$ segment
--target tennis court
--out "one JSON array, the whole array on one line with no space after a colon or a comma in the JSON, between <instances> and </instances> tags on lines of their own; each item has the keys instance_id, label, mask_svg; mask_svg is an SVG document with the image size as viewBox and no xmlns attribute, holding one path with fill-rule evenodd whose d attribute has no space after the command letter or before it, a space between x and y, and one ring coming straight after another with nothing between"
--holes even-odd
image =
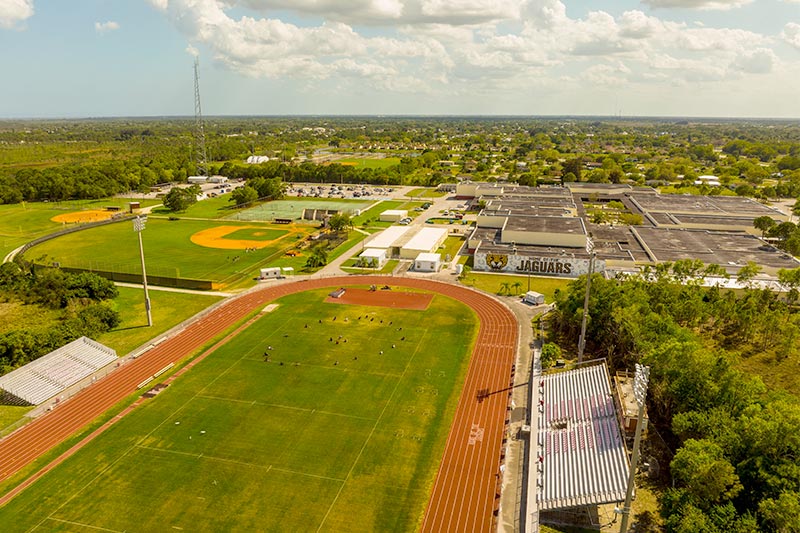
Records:
<instances>
[{"instance_id":1,"label":"tennis court","mask_svg":"<svg viewBox=\"0 0 800 533\"><path fill-rule=\"evenodd\" d=\"M288 219L295 220L300 218L304 209L338 210L352 215L357 210L364 210L374 203L373 201L347 200L318 200L297 198L293 199L279 200L268 202L246 210L241 211L225 218L233 220L254 221L272 221L276 219Z\"/></svg>"}]
</instances>

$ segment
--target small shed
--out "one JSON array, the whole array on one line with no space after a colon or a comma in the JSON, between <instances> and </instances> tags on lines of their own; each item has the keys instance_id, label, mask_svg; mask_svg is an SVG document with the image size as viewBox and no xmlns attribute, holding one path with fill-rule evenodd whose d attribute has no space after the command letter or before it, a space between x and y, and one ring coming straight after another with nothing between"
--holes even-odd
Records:
<instances>
[{"instance_id":1,"label":"small shed","mask_svg":"<svg viewBox=\"0 0 800 533\"><path fill-rule=\"evenodd\" d=\"M374 264L377 268L381 268L386 264L387 260L387 249L382 249L368 248L359 255L359 258L366 262L366 263L370 265Z\"/></svg>"},{"instance_id":2,"label":"small shed","mask_svg":"<svg viewBox=\"0 0 800 533\"><path fill-rule=\"evenodd\" d=\"M544 295L534 291L529 291L525 293L522 299L523 302L533 305L541 305L545 303L545 299Z\"/></svg>"},{"instance_id":3,"label":"small shed","mask_svg":"<svg viewBox=\"0 0 800 533\"><path fill-rule=\"evenodd\" d=\"M268 268L260 268L260 275L259 280L273 279L277 279L281 277L281 272L282 272L280 267L272 267Z\"/></svg>"},{"instance_id":4,"label":"small shed","mask_svg":"<svg viewBox=\"0 0 800 533\"><path fill-rule=\"evenodd\" d=\"M409 215L407 210L399 210L389 209L391 210L386 210L380 213L379 218L380 221L391 222L398 222Z\"/></svg>"},{"instance_id":5,"label":"small shed","mask_svg":"<svg viewBox=\"0 0 800 533\"><path fill-rule=\"evenodd\" d=\"M193 184L203 184L208 182L208 178L205 176L191 176L187 178L188 183Z\"/></svg>"},{"instance_id":6,"label":"small shed","mask_svg":"<svg viewBox=\"0 0 800 533\"><path fill-rule=\"evenodd\" d=\"M420 253L414 261L414 270L420 272L437 272L441 267L441 255L437 253Z\"/></svg>"}]
</instances>

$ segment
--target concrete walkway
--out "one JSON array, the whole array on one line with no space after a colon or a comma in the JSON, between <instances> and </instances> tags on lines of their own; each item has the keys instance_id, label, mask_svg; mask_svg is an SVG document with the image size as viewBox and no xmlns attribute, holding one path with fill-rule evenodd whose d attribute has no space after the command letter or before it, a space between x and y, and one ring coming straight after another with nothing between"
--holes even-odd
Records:
<instances>
[{"instance_id":1,"label":"concrete walkway","mask_svg":"<svg viewBox=\"0 0 800 533\"><path fill-rule=\"evenodd\" d=\"M172 287L157 286L153 285L148 285L148 290L179 293L201 295L205 295L225 297L233 296L235 293L230 292L197 290L176 288ZM115 286L134 288L142 288L142 284L122 282L115 282Z\"/></svg>"}]
</instances>

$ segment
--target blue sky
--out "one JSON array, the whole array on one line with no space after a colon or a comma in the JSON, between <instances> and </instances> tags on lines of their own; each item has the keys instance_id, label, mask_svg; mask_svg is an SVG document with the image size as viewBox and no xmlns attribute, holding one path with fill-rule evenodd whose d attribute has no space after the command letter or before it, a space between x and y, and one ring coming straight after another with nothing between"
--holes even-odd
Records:
<instances>
[{"instance_id":1,"label":"blue sky","mask_svg":"<svg viewBox=\"0 0 800 533\"><path fill-rule=\"evenodd\" d=\"M0 0L0 117L68 117L186 115L193 113L192 53L199 53L204 114L468 114L676 116L800 117L800 0L149 0Z\"/></svg>"}]
</instances>

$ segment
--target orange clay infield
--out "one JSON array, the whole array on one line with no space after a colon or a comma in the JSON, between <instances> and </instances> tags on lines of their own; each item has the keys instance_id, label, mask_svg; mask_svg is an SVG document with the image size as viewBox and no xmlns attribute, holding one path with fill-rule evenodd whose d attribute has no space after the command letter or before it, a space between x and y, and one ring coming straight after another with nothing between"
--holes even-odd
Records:
<instances>
[{"instance_id":1,"label":"orange clay infield","mask_svg":"<svg viewBox=\"0 0 800 533\"><path fill-rule=\"evenodd\" d=\"M112 218L115 213L114 211L100 210L87 210L85 211L81 211L62 214L53 217L49 220L59 223L72 223L93 222L105 220Z\"/></svg>"},{"instance_id":2,"label":"orange clay infield","mask_svg":"<svg viewBox=\"0 0 800 533\"><path fill-rule=\"evenodd\" d=\"M370 306L387 307L400 309L421 310L427 309L434 294L428 293L402 292L390 290L381 290L371 291L363 289L347 288L344 294L338 298L334 298L329 296L325 299L326 303L350 304Z\"/></svg>"},{"instance_id":3,"label":"orange clay infield","mask_svg":"<svg viewBox=\"0 0 800 533\"><path fill-rule=\"evenodd\" d=\"M200 246L211 248L233 250L244 250L249 248L260 249L268 247L285 238L296 234L300 232L290 226L282 229L288 232L273 240L226 239L225 236L243 229L256 228L260 226L218 226L216 227L202 230L194 234L190 237L191 242ZM258 235L257 232L252 235Z\"/></svg>"}]
</instances>

